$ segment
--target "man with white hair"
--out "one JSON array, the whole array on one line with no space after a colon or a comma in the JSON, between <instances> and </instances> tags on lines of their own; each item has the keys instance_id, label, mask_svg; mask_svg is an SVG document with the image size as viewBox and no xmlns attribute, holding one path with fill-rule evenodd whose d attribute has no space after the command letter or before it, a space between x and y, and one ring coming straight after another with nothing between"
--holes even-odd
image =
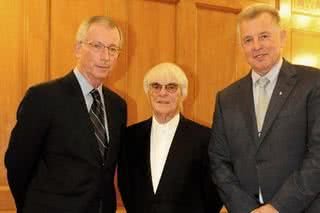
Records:
<instances>
[{"instance_id":1,"label":"man with white hair","mask_svg":"<svg viewBox=\"0 0 320 213\"><path fill-rule=\"evenodd\" d=\"M128 127L122 155L122 159L119 164L119 185L123 200L128 213L175 213L180 212L189 213L212 213L219 212L222 205L219 198L214 185L211 181L209 175L207 147L210 135L210 129L192 121L186 118L181 114L183 101L187 95L188 89L188 80L181 68L174 64L170 63L161 63L152 68L145 76L143 82L144 90L148 98L152 111L152 117L149 119Z\"/></svg>"}]
</instances>

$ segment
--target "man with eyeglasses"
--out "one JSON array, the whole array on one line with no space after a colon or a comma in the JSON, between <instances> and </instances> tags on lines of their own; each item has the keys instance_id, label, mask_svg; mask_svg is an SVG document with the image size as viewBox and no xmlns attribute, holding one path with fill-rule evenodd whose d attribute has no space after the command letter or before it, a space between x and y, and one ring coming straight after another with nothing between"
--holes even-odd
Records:
<instances>
[{"instance_id":1,"label":"man with eyeglasses","mask_svg":"<svg viewBox=\"0 0 320 213\"><path fill-rule=\"evenodd\" d=\"M185 74L177 65L170 63L162 63L152 68L145 76L143 85L152 110L152 117L147 120L128 127L118 169L119 187L126 209L128 213L176 213L180 212L187 213L212 213L219 212L222 205L214 185L211 181L209 175L207 147L210 135L210 129L186 118L181 114L182 110L182 104L187 95L188 87L188 81Z\"/></svg>"},{"instance_id":2,"label":"man with eyeglasses","mask_svg":"<svg viewBox=\"0 0 320 213\"><path fill-rule=\"evenodd\" d=\"M114 176L120 148L120 141L126 126L127 112L125 101L115 93L102 85L117 61L122 43L122 37L120 29L110 18L102 16L95 16L85 20L80 26L76 38L75 54L77 59L77 65L70 73L63 77L52 81L31 87L27 92L20 105L17 114L17 122L12 132L8 148L5 157L9 185L15 200L18 213L116 213L116 198L114 184Z\"/></svg>"}]
</instances>

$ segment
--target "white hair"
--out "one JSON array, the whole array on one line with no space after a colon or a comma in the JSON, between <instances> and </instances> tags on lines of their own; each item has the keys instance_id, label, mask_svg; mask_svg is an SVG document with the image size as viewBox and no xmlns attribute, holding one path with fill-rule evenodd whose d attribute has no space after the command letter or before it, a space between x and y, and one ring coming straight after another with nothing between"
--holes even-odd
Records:
<instances>
[{"instance_id":1,"label":"white hair","mask_svg":"<svg viewBox=\"0 0 320 213\"><path fill-rule=\"evenodd\" d=\"M145 74L143 82L143 85L145 93L148 94L150 84L153 83L160 81L168 81L168 83L177 83L181 91L181 93L182 97L186 97L188 93L188 80L184 72L180 67L173 63L165 62L166 63L161 63L153 67Z\"/></svg>"}]
</instances>

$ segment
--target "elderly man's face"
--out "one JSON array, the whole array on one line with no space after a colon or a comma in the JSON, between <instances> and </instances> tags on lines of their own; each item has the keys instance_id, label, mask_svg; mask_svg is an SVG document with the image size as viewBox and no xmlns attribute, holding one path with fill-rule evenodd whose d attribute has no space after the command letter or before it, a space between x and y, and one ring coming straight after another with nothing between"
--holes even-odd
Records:
<instances>
[{"instance_id":1,"label":"elderly man's face","mask_svg":"<svg viewBox=\"0 0 320 213\"><path fill-rule=\"evenodd\" d=\"M101 24L92 24L88 30L86 37L84 41L78 43L76 47L76 56L78 60L77 66L80 72L88 79L90 83L96 84L96 82L99 84L103 82L113 68L116 63L118 57L118 53L120 42L120 36L118 30L115 28L109 28Z\"/></svg>"},{"instance_id":2,"label":"elderly man's face","mask_svg":"<svg viewBox=\"0 0 320 213\"><path fill-rule=\"evenodd\" d=\"M181 101L182 103L182 98L181 91L178 84L174 81L158 81L150 84L149 93L149 98L153 112L153 114L157 117L162 117L164 116L168 118L171 118L179 112L179 108Z\"/></svg>"}]
</instances>

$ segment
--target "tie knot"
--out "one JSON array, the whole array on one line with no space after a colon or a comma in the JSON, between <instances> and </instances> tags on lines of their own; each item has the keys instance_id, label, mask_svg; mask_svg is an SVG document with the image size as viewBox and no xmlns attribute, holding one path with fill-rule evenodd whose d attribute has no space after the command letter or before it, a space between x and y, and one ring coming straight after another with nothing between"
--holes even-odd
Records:
<instances>
[{"instance_id":1,"label":"tie knot","mask_svg":"<svg viewBox=\"0 0 320 213\"><path fill-rule=\"evenodd\" d=\"M261 77L256 81L256 85L260 87L261 88L266 88L267 86L270 82L270 80L266 77Z\"/></svg>"},{"instance_id":2,"label":"tie knot","mask_svg":"<svg viewBox=\"0 0 320 213\"><path fill-rule=\"evenodd\" d=\"M93 99L99 102L101 102L101 98L99 93L97 89L92 89L94 90L91 90L90 94L92 95Z\"/></svg>"}]
</instances>

